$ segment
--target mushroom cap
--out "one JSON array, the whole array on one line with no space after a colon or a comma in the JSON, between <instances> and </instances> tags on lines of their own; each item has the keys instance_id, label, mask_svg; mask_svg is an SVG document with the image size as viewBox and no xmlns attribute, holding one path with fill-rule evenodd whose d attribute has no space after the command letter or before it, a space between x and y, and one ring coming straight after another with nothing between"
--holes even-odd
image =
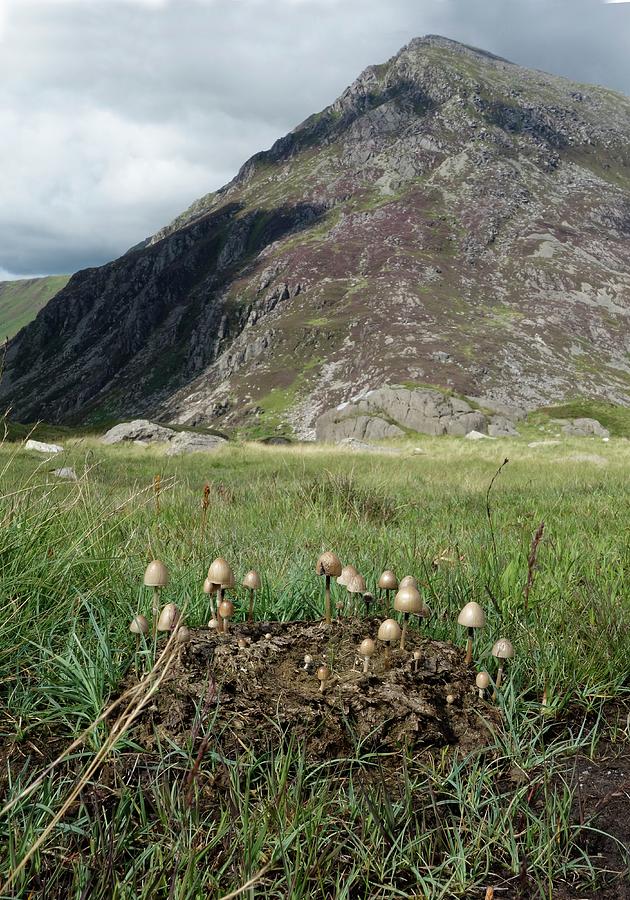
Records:
<instances>
[{"instance_id":1,"label":"mushroom cap","mask_svg":"<svg viewBox=\"0 0 630 900\"><path fill-rule=\"evenodd\" d=\"M389 642L398 640L401 635L401 629L397 622L393 619L386 619L381 624L378 631L378 639L384 642Z\"/></svg>"},{"instance_id":2,"label":"mushroom cap","mask_svg":"<svg viewBox=\"0 0 630 900\"><path fill-rule=\"evenodd\" d=\"M413 656L414 660L418 660L422 657L422 653L420 650L416 650L413 652Z\"/></svg>"},{"instance_id":3,"label":"mushroom cap","mask_svg":"<svg viewBox=\"0 0 630 900\"><path fill-rule=\"evenodd\" d=\"M221 602L218 607L218 612L221 617L225 619L229 619L233 616L235 609L233 602L227 599Z\"/></svg>"},{"instance_id":4,"label":"mushroom cap","mask_svg":"<svg viewBox=\"0 0 630 900\"><path fill-rule=\"evenodd\" d=\"M399 587L400 589L411 586L418 590L418 584L417 580L414 576L408 575L400 580Z\"/></svg>"},{"instance_id":5,"label":"mushroom cap","mask_svg":"<svg viewBox=\"0 0 630 900\"><path fill-rule=\"evenodd\" d=\"M400 588L396 594L394 600L394 607L398 612L407 613L422 614L424 606L421 595L417 589L411 586Z\"/></svg>"},{"instance_id":6,"label":"mushroom cap","mask_svg":"<svg viewBox=\"0 0 630 900\"><path fill-rule=\"evenodd\" d=\"M349 593L364 593L366 589L366 580L362 575L356 574L347 580L346 586Z\"/></svg>"},{"instance_id":7,"label":"mushroom cap","mask_svg":"<svg viewBox=\"0 0 630 900\"><path fill-rule=\"evenodd\" d=\"M475 680L476 686L480 689L485 689L489 686L490 682L490 678L488 673L484 671L478 673Z\"/></svg>"},{"instance_id":8,"label":"mushroom cap","mask_svg":"<svg viewBox=\"0 0 630 900\"><path fill-rule=\"evenodd\" d=\"M398 580L394 572L390 570L385 570L381 575L378 582L378 587L382 589L397 590L399 586Z\"/></svg>"},{"instance_id":9,"label":"mushroom cap","mask_svg":"<svg viewBox=\"0 0 630 900\"><path fill-rule=\"evenodd\" d=\"M330 670L328 666L322 664L317 670L317 677L320 681L324 681L328 679L330 675Z\"/></svg>"},{"instance_id":10,"label":"mushroom cap","mask_svg":"<svg viewBox=\"0 0 630 900\"><path fill-rule=\"evenodd\" d=\"M129 632L136 634L146 634L150 631L149 623L146 617L142 615L136 615L132 620L129 627Z\"/></svg>"},{"instance_id":11,"label":"mushroom cap","mask_svg":"<svg viewBox=\"0 0 630 900\"><path fill-rule=\"evenodd\" d=\"M210 580L207 576L203 584L203 592L206 594L211 594L216 593L217 589L217 585Z\"/></svg>"},{"instance_id":12,"label":"mushroom cap","mask_svg":"<svg viewBox=\"0 0 630 900\"><path fill-rule=\"evenodd\" d=\"M347 586L347 583L350 578L355 576L359 574L358 570L354 566L350 565L345 565L347 566L343 566L341 573L337 578L337 583L343 586Z\"/></svg>"},{"instance_id":13,"label":"mushroom cap","mask_svg":"<svg viewBox=\"0 0 630 900\"><path fill-rule=\"evenodd\" d=\"M153 560L148 565L144 574L144 585L150 587L164 587L168 585L169 579L169 574L165 565L159 560Z\"/></svg>"},{"instance_id":14,"label":"mushroom cap","mask_svg":"<svg viewBox=\"0 0 630 900\"><path fill-rule=\"evenodd\" d=\"M326 551L318 558L315 571L317 575L324 575L336 577L342 575L342 565L337 555L330 551Z\"/></svg>"},{"instance_id":15,"label":"mushroom cap","mask_svg":"<svg viewBox=\"0 0 630 900\"><path fill-rule=\"evenodd\" d=\"M179 621L180 617L180 612L175 603L168 603L162 609L159 616L157 626L157 630L161 632L171 631Z\"/></svg>"},{"instance_id":16,"label":"mushroom cap","mask_svg":"<svg viewBox=\"0 0 630 900\"><path fill-rule=\"evenodd\" d=\"M216 618L211 618L208 623L208 628L211 629L216 629L218 625L218 622Z\"/></svg>"},{"instance_id":17,"label":"mushroom cap","mask_svg":"<svg viewBox=\"0 0 630 900\"><path fill-rule=\"evenodd\" d=\"M501 638L495 642L492 648L492 654L495 658L504 659L510 659L514 657L514 650L513 646L509 640L504 638Z\"/></svg>"},{"instance_id":18,"label":"mushroom cap","mask_svg":"<svg viewBox=\"0 0 630 900\"><path fill-rule=\"evenodd\" d=\"M259 574L254 570L250 570L244 577L242 582L242 586L251 590L255 591L260 589L262 585L261 579Z\"/></svg>"},{"instance_id":19,"label":"mushroom cap","mask_svg":"<svg viewBox=\"0 0 630 900\"><path fill-rule=\"evenodd\" d=\"M310 665L313 661L313 657L309 654L304 655L304 662L306 665Z\"/></svg>"},{"instance_id":20,"label":"mushroom cap","mask_svg":"<svg viewBox=\"0 0 630 900\"><path fill-rule=\"evenodd\" d=\"M178 642L183 643L187 643L190 639L191 633L188 627L184 625L180 625L177 629L175 637Z\"/></svg>"},{"instance_id":21,"label":"mushroom cap","mask_svg":"<svg viewBox=\"0 0 630 900\"><path fill-rule=\"evenodd\" d=\"M217 584L223 587L233 587L235 582L233 572L228 562L222 558L216 558L210 566L208 572L208 578L213 584Z\"/></svg>"},{"instance_id":22,"label":"mushroom cap","mask_svg":"<svg viewBox=\"0 0 630 900\"><path fill-rule=\"evenodd\" d=\"M457 620L460 625L473 628L480 628L484 627L486 620L484 609L478 603L471 601L464 606L460 612Z\"/></svg>"},{"instance_id":23,"label":"mushroom cap","mask_svg":"<svg viewBox=\"0 0 630 900\"><path fill-rule=\"evenodd\" d=\"M373 655L376 649L375 642L371 638L367 637L360 643L358 650L359 656L369 657Z\"/></svg>"}]
</instances>

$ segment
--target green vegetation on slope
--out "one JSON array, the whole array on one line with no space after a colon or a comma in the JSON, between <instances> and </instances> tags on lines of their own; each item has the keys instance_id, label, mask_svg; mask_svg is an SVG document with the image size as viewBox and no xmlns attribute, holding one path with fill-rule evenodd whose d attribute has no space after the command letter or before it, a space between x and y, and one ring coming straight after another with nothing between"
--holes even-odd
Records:
<instances>
[{"instance_id":1,"label":"green vegetation on slope","mask_svg":"<svg viewBox=\"0 0 630 900\"><path fill-rule=\"evenodd\" d=\"M70 276L60 275L4 282L0 282L0 336L11 338L22 328L35 318L38 312L68 283Z\"/></svg>"},{"instance_id":2,"label":"green vegetation on slope","mask_svg":"<svg viewBox=\"0 0 630 900\"><path fill-rule=\"evenodd\" d=\"M401 774L396 782L384 778L378 757L357 749L355 759L307 761L290 739L278 752L225 756L220 735L210 728L203 754L193 731L203 709L191 710L191 736L175 744L156 730L152 752L141 752L128 734L13 885L12 896L26 896L44 886L51 896L121 897L137 900L222 896L254 878L252 895L300 900L313 897L480 896L489 884L527 885L531 896L555 896L554 885L570 883L581 896L600 896L607 877L593 850L598 823L570 818L584 804L566 778L566 754L594 753L604 728L605 701L626 697L630 686L629 520L630 498L625 441L603 445L607 466L571 459L572 445L535 451L503 441L478 445L455 439L428 439L422 457L335 452L317 447L282 449L232 445L213 454L168 459L155 449L107 448L85 439L70 444L62 462L77 469L79 484L56 482L48 473L54 464L9 445L0 449L0 586L5 602L0 635L0 792L9 801L118 694L134 654L128 621L151 602L140 581L148 558L160 557L172 573L163 599L187 606L190 625L206 622L208 610L200 585L210 560L221 553L240 575L253 566L264 575L256 614L264 620L321 616L322 584L312 571L320 550L331 547L366 574L370 587L384 566L418 575L433 614L423 627L433 639L464 641L454 620L464 602L478 600L489 618L474 651L481 665L491 665L490 646L499 634L511 637L517 652L500 702L505 724L492 746L463 757L447 752L414 757L401 748ZM87 743L0 820L0 882L24 858L110 732L101 724ZM542 519L546 524L527 613L522 602L531 538ZM512 458L491 491L492 531L486 509L488 484L507 451ZM184 801L189 774L197 764L200 784L192 805ZM210 514L203 524L201 502L205 482L210 484ZM159 472L163 487L159 514L155 509L153 479ZM432 565L446 549L457 556L455 566ZM545 715L539 702L545 686L550 704ZM614 740L628 740L620 725Z\"/></svg>"}]
</instances>

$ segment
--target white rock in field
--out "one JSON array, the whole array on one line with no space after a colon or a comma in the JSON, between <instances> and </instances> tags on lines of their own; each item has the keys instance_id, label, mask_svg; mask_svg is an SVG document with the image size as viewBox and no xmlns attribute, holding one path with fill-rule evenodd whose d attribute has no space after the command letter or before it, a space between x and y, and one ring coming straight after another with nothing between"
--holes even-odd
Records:
<instances>
[{"instance_id":1,"label":"white rock in field","mask_svg":"<svg viewBox=\"0 0 630 900\"><path fill-rule=\"evenodd\" d=\"M562 442L558 440L546 440L544 441L537 441L528 443L528 448L534 448L546 446L558 445Z\"/></svg>"},{"instance_id":2,"label":"white rock in field","mask_svg":"<svg viewBox=\"0 0 630 900\"><path fill-rule=\"evenodd\" d=\"M472 430L465 435L465 439L476 441L486 439L490 440L494 440L494 438L475 430Z\"/></svg>"},{"instance_id":3,"label":"white rock in field","mask_svg":"<svg viewBox=\"0 0 630 900\"><path fill-rule=\"evenodd\" d=\"M62 467L53 471L53 475L59 478L72 481L77 481L78 479L77 475L75 471L72 467Z\"/></svg>"},{"instance_id":4,"label":"white rock in field","mask_svg":"<svg viewBox=\"0 0 630 900\"><path fill-rule=\"evenodd\" d=\"M25 442L25 449L48 454L57 454L63 452L64 449L61 445L49 444L30 439Z\"/></svg>"}]
</instances>

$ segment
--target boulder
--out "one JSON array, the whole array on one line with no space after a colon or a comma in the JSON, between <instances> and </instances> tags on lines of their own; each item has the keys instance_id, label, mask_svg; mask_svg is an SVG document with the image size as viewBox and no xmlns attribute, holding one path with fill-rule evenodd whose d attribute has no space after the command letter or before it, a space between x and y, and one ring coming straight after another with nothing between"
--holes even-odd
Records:
<instances>
[{"instance_id":1,"label":"boulder","mask_svg":"<svg viewBox=\"0 0 630 900\"><path fill-rule=\"evenodd\" d=\"M514 426L514 422L504 416L497 415L492 417L491 418L488 427L488 435L495 437L515 437L519 436L519 433Z\"/></svg>"},{"instance_id":2,"label":"boulder","mask_svg":"<svg viewBox=\"0 0 630 900\"><path fill-rule=\"evenodd\" d=\"M178 433L172 429L142 419L120 424L108 430L101 440L104 443L110 445L128 441L150 443L169 441Z\"/></svg>"},{"instance_id":3,"label":"boulder","mask_svg":"<svg viewBox=\"0 0 630 900\"><path fill-rule=\"evenodd\" d=\"M588 418L577 418L562 427L562 431L569 436L575 437L598 436L596 437L606 438L610 436L609 431L600 424L599 420Z\"/></svg>"},{"instance_id":4,"label":"boulder","mask_svg":"<svg viewBox=\"0 0 630 900\"><path fill-rule=\"evenodd\" d=\"M466 439L475 441L487 439L491 440L495 439L487 435L482 433L475 430L472 430L465 435Z\"/></svg>"},{"instance_id":5,"label":"boulder","mask_svg":"<svg viewBox=\"0 0 630 900\"><path fill-rule=\"evenodd\" d=\"M339 446L353 451L360 452L395 454L399 454L404 452L398 448L374 445L352 438L345 438L339 441Z\"/></svg>"},{"instance_id":6,"label":"boulder","mask_svg":"<svg viewBox=\"0 0 630 900\"><path fill-rule=\"evenodd\" d=\"M362 440L376 440L404 436L404 431L397 426L378 416L372 415L354 415L343 410L341 416L336 409L318 418L316 425L316 435L318 441L331 442L339 442L345 439Z\"/></svg>"},{"instance_id":7,"label":"boulder","mask_svg":"<svg viewBox=\"0 0 630 900\"><path fill-rule=\"evenodd\" d=\"M225 439L214 435L186 431L182 432L176 432L174 437L170 440L166 454L170 456L196 452L211 452L219 449L228 442Z\"/></svg>"},{"instance_id":8,"label":"boulder","mask_svg":"<svg viewBox=\"0 0 630 900\"><path fill-rule=\"evenodd\" d=\"M30 439L25 442L25 449L47 454L52 455L60 453L64 451L64 448L59 445L45 443Z\"/></svg>"},{"instance_id":9,"label":"boulder","mask_svg":"<svg viewBox=\"0 0 630 900\"><path fill-rule=\"evenodd\" d=\"M71 481L77 481L78 479L77 475L75 471L72 467L62 467L53 471L53 475L58 478Z\"/></svg>"},{"instance_id":10,"label":"boulder","mask_svg":"<svg viewBox=\"0 0 630 900\"><path fill-rule=\"evenodd\" d=\"M552 446L561 444L561 441L555 440L545 440L541 441L537 441L528 443L528 448L535 448L547 446Z\"/></svg>"}]
</instances>

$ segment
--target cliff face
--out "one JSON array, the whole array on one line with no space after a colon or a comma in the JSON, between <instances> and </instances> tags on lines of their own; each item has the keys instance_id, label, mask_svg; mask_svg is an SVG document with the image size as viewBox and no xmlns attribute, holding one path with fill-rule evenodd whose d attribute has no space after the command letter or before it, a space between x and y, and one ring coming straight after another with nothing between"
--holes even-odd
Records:
<instances>
[{"instance_id":1,"label":"cliff face","mask_svg":"<svg viewBox=\"0 0 630 900\"><path fill-rule=\"evenodd\" d=\"M308 435L319 412L384 384L434 384L493 401L533 405L582 394L630 404L630 100L612 92L524 69L485 53L435 36L414 40L387 63L368 68L335 103L250 160L228 186L200 200L146 244L105 267L80 273L10 345L0 400L11 400L19 418L58 421L142 414L188 423L245 424L263 433L291 427Z\"/></svg>"}]
</instances>

